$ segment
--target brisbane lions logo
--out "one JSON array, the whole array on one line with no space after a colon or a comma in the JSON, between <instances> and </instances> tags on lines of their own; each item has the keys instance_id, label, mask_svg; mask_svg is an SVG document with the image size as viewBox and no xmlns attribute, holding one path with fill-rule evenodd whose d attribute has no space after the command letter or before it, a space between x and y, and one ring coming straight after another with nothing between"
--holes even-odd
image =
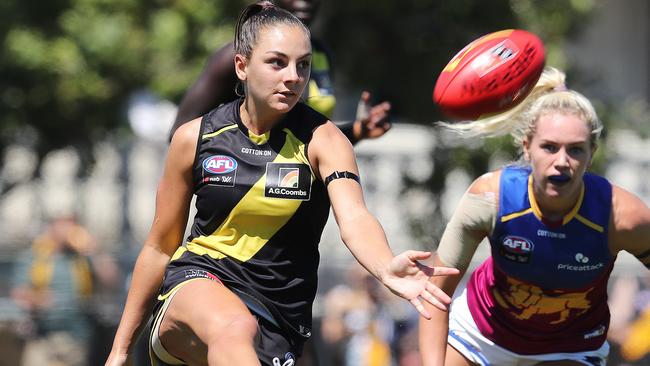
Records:
<instances>
[{"instance_id":1,"label":"brisbane lions logo","mask_svg":"<svg viewBox=\"0 0 650 366\"><path fill-rule=\"evenodd\" d=\"M562 323L571 318L584 314L591 306L591 302L588 298L588 294L594 289L591 288L584 292L574 292L558 291L546 292L538 286L531 285L513 278L509 277L507 281L509 286L506 291L493 290L491 291L498 305L507 310L516 318L522 320L526 320L537 317L542 317L551 324L557 324Z\"/></svg>"}]
</instances>

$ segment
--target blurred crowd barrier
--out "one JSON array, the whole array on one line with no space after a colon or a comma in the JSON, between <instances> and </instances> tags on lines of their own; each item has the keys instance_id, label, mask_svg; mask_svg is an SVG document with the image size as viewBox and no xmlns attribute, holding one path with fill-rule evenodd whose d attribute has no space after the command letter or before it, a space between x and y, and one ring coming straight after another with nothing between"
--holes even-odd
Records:
<instances>
[{"instance_id":1,"label":"blurred crowd barrier","mask_svg":"<svg viewBox=\"0 0 650 366\"><path fill-rule=\"evenodd\" d=\"M34 151L19 145L5 147L0 169L0 274L5 279L0 284L0 365L101 365L109 349L125 298L131 268L153 218L156 184L161 174L167 146L165 139L134 138L129 144L105 141L96 145L91 157L81 157L73 147L51 152L40 163ZM315 327L304 365L419 365L417 337L417 315L408 303L394 297L359 268L341 241L335 223L331 217L323 234L319 292L315 304ZM435 243L423 243L413 233L409 221L414 217L429 217L438 212L447 219L472 178L460 168L448 173L442 196L437 198L421 186L436 168L431 157L443 141L431 127L397 123L390 133L378 140L361 142L356 148L367 205L383 225L395 252L413 248L435 249ZM650 365L650 277L647 270L628 255L620 255L610 283L610 300L612 312L610 365ZM650 151L650 142L628 131L612 131L608 140L608 178L650 203L650 155L639 152ZM146 350L139 349L133 365L146 365ZM484 244L474 258L479 262L488 252ZM491 164L495 168L505 163L496 156ZM405 181L417 183L411 188Z\"/></svg>"}]
</instances>

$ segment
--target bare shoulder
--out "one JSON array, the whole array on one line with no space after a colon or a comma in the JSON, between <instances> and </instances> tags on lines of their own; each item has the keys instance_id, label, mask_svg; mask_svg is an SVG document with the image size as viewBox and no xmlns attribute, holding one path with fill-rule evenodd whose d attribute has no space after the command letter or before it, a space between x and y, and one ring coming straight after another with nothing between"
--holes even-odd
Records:
<instances>
[{"instance_id":1,"label":"bare shoulder","mask_svg":"<svg viewBox=\"0 0 650 366\"><path fill-rule=\"evenodd\" d=\"M633 254L637 254L646 250L650 249L650 210L646 204L638 197L632 193L616 185L612 185L612 211L610 223L610 238L613 251L625 250Z\"/></svg>"},{"instance_id":2,"label":"bare shoulder","mask_svg":"<svg viewBox=\"0 0 650 366\"><path fill-rule=\"evenodd\" d=\"M499 169L499 170L489 172L482 175L474 180L468 191L469 193L478 194L493 194L496 199L499 193L499 188L501 172L503 170Z\"/></svg>"},{"instance_id":3,"label":"bare shoulder","mask_svg":"<svg viewBox=\"0 0 650 366\"><path fill-rule=\"evenodd\" d=\"M321 148L325 149L328 151L337 151L338 148L342 148L348 146L351 148L351 143L334 123L330 121L328 121L320 125L314 130L312 141L310 144L310 150L315 147L320 149Z\"/></svg>"},{"instance_id":4,"label":"bare shoulder","mask_svg":"<svg viewBox=\"0 0 650 366\"><path fill-rule=\"evenodd\" d=\"M612 217L615 231L629 231L640 225L648 225L650 222L650 210L646 204L638 197L634 194L616 185L612 185Z\"/></svg>"},{"instance_id":5,"label":"bare shoulder","mask_svg":"<svg viewBox=\"0 0 650 366\"><path fill-rule=\"evenodd\" d=\"M328 120L328 121L324 123L319 125L314 131L314 136L323 136L327 138L335 138L339 136L345 137L337 126L333 122Z\"/></svg>"},{"instance_id":6,"label":"bare shoulder","mask_svg":"<svg viewBox=\"0 0 650 366\"><path fill-rule=\"evenodd\" d=\"M329 175L334 170L345 170L356 173L358 172L352 146L350 142L335 124L328 120L327 122L320 125L314 130L312 139L309 145L309 159L311 163L316 169L319 174Z\"/></svg>"},{"instance_id":7,"label":"bare shoulder","mask_svg":"<svg viewBox=\"0 0 650 366\"><path fill-rule=\"evenodd\" d=\"M180 126L175 132L172 138L169 149L169 159L174 158L185 163L193 163L196 150L201 122L201 118L197 118Z\"/></svg>"}]
</instances>

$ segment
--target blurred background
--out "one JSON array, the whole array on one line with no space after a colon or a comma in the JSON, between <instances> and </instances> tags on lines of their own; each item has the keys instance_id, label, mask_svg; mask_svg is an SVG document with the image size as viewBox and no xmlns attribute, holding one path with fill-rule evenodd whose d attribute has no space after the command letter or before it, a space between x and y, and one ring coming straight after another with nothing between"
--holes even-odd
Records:
<instances>
[{"instance_id":1,"label":"blurred background","mask_svg":"<svg viewBox=\"0 0 650 366\"><path fill-rule=\"evenodd\" d=\"M109 350L128 287L130 271L153 216L155 191L166 152L168 132L183 94L200 73L211 53L232 39L235 19L247 0L1 0L0 11L0 299L0 365L102 365ZM410 248L434 249L447 220L464 190L476 176L518 158L510 139L459 142L441 134L432 123L443 118L430 99L436 78L448 60L468 42L486 33L508 28L521 28L536 33L545 43L548 64L567 71L569 87L580 91L593 101L606 127L593 170L650 202L650 12L650 2L643 0L400 0L323 0L312 30L334 53L335 121L352 121L361 90L370 90L376 102L386 99L392 103L394 128L381 138L356 145L367 204L383 224L395 252ZM340 240L332 219L323 234L320 282L310 363L317 365L419 365L416 332L417 316L407 303L392 298L361 272ZM610 282L612 365L650 365L650 339L650 320L650 274L630 256L622 254ZM627 342L635 342L635 352L622 357L617 349ZM149 365L140 349L133 359L133 365ZM485 256L485 247L474 256L477 262ZM67 271L54 262L65 260Z\"/></svg>"}]
</instances>

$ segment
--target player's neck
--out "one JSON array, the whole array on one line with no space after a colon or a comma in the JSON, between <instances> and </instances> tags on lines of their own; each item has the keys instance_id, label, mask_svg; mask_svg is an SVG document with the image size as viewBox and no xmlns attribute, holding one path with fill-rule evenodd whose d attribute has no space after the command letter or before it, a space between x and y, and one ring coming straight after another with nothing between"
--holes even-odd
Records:
<instances>
[{"instance_id":1,"label":"player's neck","mask_svg":"<svg viewBox=\"0 0 650 366\"><path fill-rule=\"evenodd\" d=\"M254 103L247 103L245 100L240 107L240 118L242 122L247 129L253 133L257 135L262 135L272 129L276 122L277 122L277 118L273 118L269 116L265 116L255 107Z\"/></svg>"}]
</instances>

